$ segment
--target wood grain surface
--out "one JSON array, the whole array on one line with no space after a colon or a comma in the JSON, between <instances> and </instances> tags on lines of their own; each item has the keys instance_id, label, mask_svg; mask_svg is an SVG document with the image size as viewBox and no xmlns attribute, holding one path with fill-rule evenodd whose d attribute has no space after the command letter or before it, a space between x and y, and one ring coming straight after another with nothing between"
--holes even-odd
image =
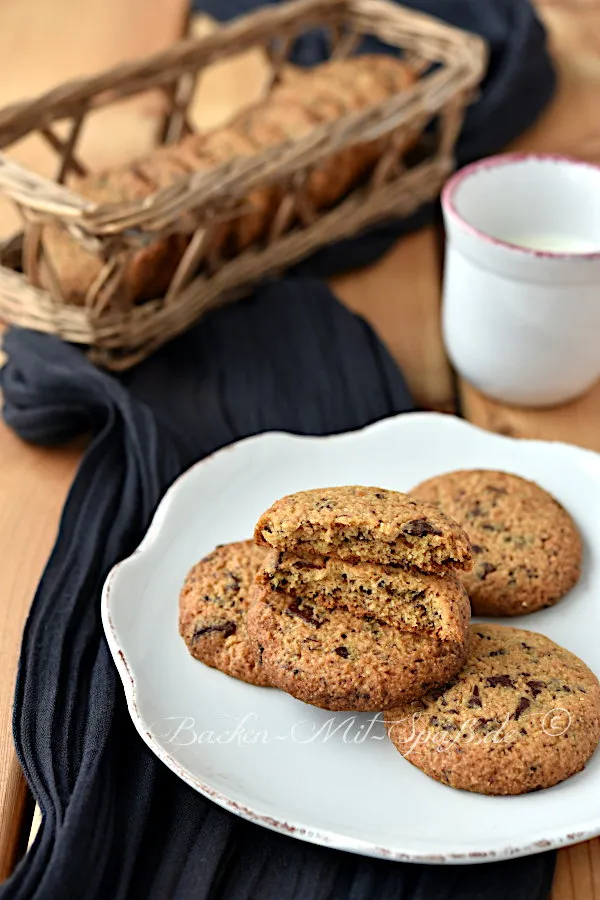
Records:
<instances>
[{"instance_id":1,"label":"wood grain surface","mask_svg":"<svg viewBox=\"0 0 600 900\"><path fill-rule=\"evenodd\" d=\"M551 105L536 124L516 142L513 149L559 152L600 163L600 0L538 0L538 6L551 35L551 44L559 75L557 93ZM526 410L510 407L485 398L464 381L460 386L462 412L466 418L491 430L507 435L533 438L565 440L600 452L600 384L575 402L549 410Z\"/></svg>"},{"instance_id":2,"label":"wood grain surface","mask_svg":"<svg viewBox=\"0 0 600 900\"><path fill-rule=\"evenodd\" d=\"M0 495L3 501L0 516L0 538L6 554L1 571L0 636L0 878L8 873L15 859L25 793L10 740L10 713L19 640L29 603L55 535L59 513L78 458L78 449L47 451L24 446L0 424ZM455 400L454 380L442 346L439 319L440 293L440 245L432 228L403 240L383 259L367 270L335 279L331 284L343 302L370 321L401 365L411 389L423 406L452 411ZM551 31L553 51L559 71L559 91L550 109L517 144L523 148L564 152L600 162L600 0L539 0L540 9ZM566 440L600 451L600 386L575 403L555 410L529 411L510 408L486 399L463 382L458 393L463 415L484 427L504 434ZM261 90L265 62L258 56L246 55L233 66L223 66L203 77L194 106L194 118L199 127L208 127L226 118L244 99L249 100ZM559 852L552 900L600 900L600 843L597 839ZM98 139L94 152L130 155L139 140L148 140L153 126L152 116L161 110L151 102L116 121L109 148ZM49 85L62 77L61 51L70 38L56 24L65 19L74 0L55 0L51 6L55 33L52 58L45 57L41 77ZM97 15L110 15L113 28L145 0L87 0ZM146 40L165 40L177 28L173 0L154 0L153 10L161 4L166 8L162 24L153 12L155 31ZM22 8L48 10L44 0L7 0L0 8L0 50L7 20L5 6L14 18ZM110 45L108 25L101 33L107 59L117 51ZM198 31L213 27L204 20L194 23ZM102 53L96 48L93 66L102 64ZM0 75L5 75L5 63L0 52ZM12 72L11 91L19 78Z\"/></svg>"},{"instance_id":3,"label":"wood grain surface","mask_svg":"<svg viewBox=\"0 0 600 900\"><path fill-rule=\"evenodd\" d=\"M0 879L5 878L13 868L21 836L20 824L25 804L26 785L18 764L10 735L14 682L23 627L36 586L55 539L60 513L81 452L81 444L68 449L47 450L26 445L15 436L4 423L0 421L0 539L7 541L0 568L0 729Z\"/></svg>"},{"instance_id":4,"label":"wood grain surface","mask_svg":"<svg viewBox=\"0 0 600 900\"><path fill-rule=\"evenodd\" d=\"M409 387L419 406L444 411L453 411L455 407L454 379L442 342L439 310L441 298L441 247L436 229L432 226L404 238L384 257L369 268L332 279L331 286L335 293L349 308L363 316L377 331L401 367Z\"/></svg>"}]
</instances>

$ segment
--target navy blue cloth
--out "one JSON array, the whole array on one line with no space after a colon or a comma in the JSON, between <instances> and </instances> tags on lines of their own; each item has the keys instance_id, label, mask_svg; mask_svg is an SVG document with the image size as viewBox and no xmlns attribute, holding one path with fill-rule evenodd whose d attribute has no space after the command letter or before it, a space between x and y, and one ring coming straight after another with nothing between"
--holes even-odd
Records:
<instances>
[{"instance_id":1,"label":"navy blue cloth","mask_svg":"<svg viewBox=\"0 0 600 900\"><path fill-rule=\"evenodd\" d=\"M549 894L555 854L477 866L443 867L397 864L318 847L253 826L217 807L182 783L150 753L131 725L120 684L102 632L99 610L100 588L109 569L137 546L165 489L190 463L239 438L274 428L313 435L345 431L414 407L402 375L370 327L347 311L314 275L365 263L381 254L415 218L323 251L285 278L265 285L246 301L211 314L193 329L120 378L93 368L79 350L47 335L13 329L4 338L8 361L0 375L6 421L25 441L54 446L86 431L92 437L65 505L57 541L37 591L25 629L16 690L13 727L17 752L44 821L30 853L0 890L0 900L348 900L496 900L507 895L516 900L540 900ZM492 42L492 65L479 101L472 109L458 148L461 162L495 150L532 121L550 96L553 82L542 31L527 0L425 0L414 4L485 33ZM211 12L224 16L239 12L245 4L215 0ZM297 49L305 63L319 59L319 37ZM421 223L433 215L429 208L418 215Z\"/></svg>"},{"instance_id":2,"label":"navy blue cloth","mask_svg":"<svg viewBox=\"0 0 600 900\"><path fill-rule=\"evenodd\" d=\"M25 630L16 691L14 730L18 756L45 819L31 852L0 891L1 900L59 900L64 897L91 900L287 900L457 900L499 900L509 886L512 900L534 900L547 895L553 872L553 854L479 867L441 867L392 863L313 846L244 822L194 792L161 764L136 734L127 712L124 696L100 627L99 598L102 582L112 565L136 547L165 488L193 461L244 436L272 429L321 435L354 428L414 407L401 373L368 325L341 306L322 282L297 278L272 283L242 303L219 311L120 379L94 368L78 349L40 333L11 330L4 341L9 361L1 372L5 420L24 440L45 445L59 444L84 431L93 435L63 512L57 542L35 597Z\"/></svg>"}]
</instances>

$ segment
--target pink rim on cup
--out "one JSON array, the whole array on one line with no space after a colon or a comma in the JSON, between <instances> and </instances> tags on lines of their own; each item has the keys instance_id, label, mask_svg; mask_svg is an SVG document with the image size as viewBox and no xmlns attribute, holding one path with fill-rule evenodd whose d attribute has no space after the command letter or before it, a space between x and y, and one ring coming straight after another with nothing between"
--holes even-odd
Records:
<instances>
[{"instance_id":1,"label":"pink rim on cup","mask_svg":"<svg viewBox=\"0 0 600 900\"><path fill-rule=\"evenodd\" d=\"M546 406L568 401L590 388L600 377L600 167L565 157L546 154L506 154L479 161L455 173L443 188L442 203L447 242L444 277L443 330L447 351L456 369L468 381L489 396L514 405Z\"/></svg>"}]
</instances>

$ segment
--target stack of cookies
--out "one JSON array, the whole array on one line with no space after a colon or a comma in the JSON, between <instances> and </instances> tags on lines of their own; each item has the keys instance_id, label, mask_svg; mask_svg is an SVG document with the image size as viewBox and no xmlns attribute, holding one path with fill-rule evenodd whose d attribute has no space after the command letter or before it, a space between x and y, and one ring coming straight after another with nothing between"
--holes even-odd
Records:
<instances>
[{"instance_id":1,"label":"stack of cookies","mask_svg":"<svg viewBox=\"0 0 600 900\"><path fill-rule=\"evenodd\" d=\"M180 631L192 656L232 676L257 685L277 687L306 702L332 710L383 710L388 735L403 757L430 776L451 787L488 794L519 794L551 786L581 770L600 741L600 683L583 661L542 635L497 624L469 624L469 599L475 613L506 616L536 610L557 602L579 580L583 544L575 523L558 502L537 485L508 473L474 470L443 474L414 488L414 497L378 488L350 487L312 490L283 497L258 519L254 539L220 546L191 569L180 596ZM477 563L471 572L471 551Z\"/></svg>"},{"instance_id":2,"label":"stack of cookies","mask_svg":"<svg viewBox=\"0 0 600 900\"><path fill-rule=\"evenodd\" d=\"M380 710L419 697L452 678L464 664L470 608L467 593L454 572L471 568L471 551L467 535L453 520L432 505L400 493L379 488L350 486L307 491L283 497L261 516L255 529L255 543L270 549L256 576L256 588L248 609L248 636L255 643L261 668L269 683L310 704L332 710Z\"/></svg>"}]
</instances>

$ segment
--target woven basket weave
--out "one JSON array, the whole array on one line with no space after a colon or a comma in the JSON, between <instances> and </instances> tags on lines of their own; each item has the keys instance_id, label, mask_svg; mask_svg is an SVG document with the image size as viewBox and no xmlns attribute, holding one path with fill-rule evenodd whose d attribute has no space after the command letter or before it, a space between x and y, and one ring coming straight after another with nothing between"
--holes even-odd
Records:
<instances>
[{"instance_id":1,"label":"woven basket weave","mask_svg":"<svg viewBox=\"0 0 600 900\"><path fill-rule=\"evenodd\" d=\"M292 264L327 243L340 240L382 220L408 215L425 202L435 197L453 165L453 150L467 104L486 67L486 50L482 39L383 0L299 0L246 15L202 39L186 40L144 61L123 65L100 75L62 85L39 98L0 109L0 149L38 131L61 157L56 183L27 171L0 154L0 190L18 206L26 231L0 246L0 317L8 322L59 335L62 339L86 345L94 362L115 370L129 367L196 321L207 310L237 298L263 277ZM380 103L315 128L302 139L281 144L251 156L238 157L207 172L193 174L143 200L102 206L74 193L62 184L69 173L84 174L87 170L77 153L77 143L87 112L150 89L162 89L170 101L164 141L176 141L190 128L186 114L198 74L209 64L257 46L268 52L274 84L296 37L317 26L330 34L330 54L339 58L351 54L366 34L403 49L404 59L419 76L414 85ZM98 286L83 307L64 302L57 278L50 291L36 287L43 246L38 238L43 224L54 221L65 225L76 240L105 260ZM111 287L128 253L181 230L183 221L191 239L165 296L123 309L110 308ZM303 186L313 168L346 147L384 138L384 150L370 177L331 209L307 211ZM210 240L217 223L240 212L252 191L274 183L282 187L281 207L267 239L229 260L211 259ZM434 139L415 165L402 158L407 136L418 136L433 121ZM71 122L66 139L59 138L53 126L59 119ZM294 210L300 219L291 230L284 228Z\"/></svg>"}]
</instances>

